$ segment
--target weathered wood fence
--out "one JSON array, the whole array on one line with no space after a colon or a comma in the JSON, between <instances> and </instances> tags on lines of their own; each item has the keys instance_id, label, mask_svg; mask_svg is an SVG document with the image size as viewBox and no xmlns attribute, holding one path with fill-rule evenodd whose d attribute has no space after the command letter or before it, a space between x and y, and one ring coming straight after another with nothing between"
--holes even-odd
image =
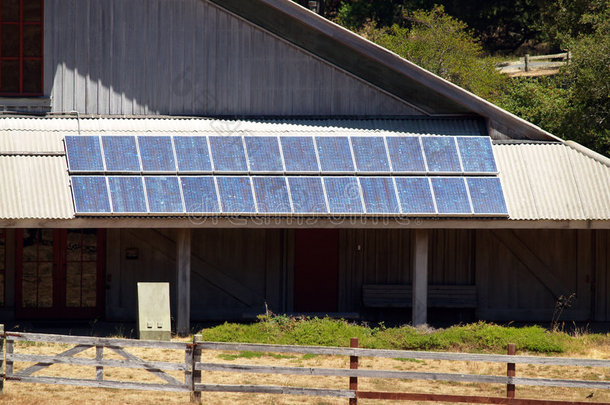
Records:
<instances>
[{"instance_id":1,"label":"weathered wood fence","mask_svg":"<svg viewBox=\"0 0 610 405\"><path fill-rule=\"evenodd\" d=\"M515 355L515 345L509 345L507 355L495 355L371 349L358 348L358 339L351 339L350 348L232 343L203 342L197 334L191 343L144 341L125 339L86 337L28 333L5 333L0 324L0 391L5 381L14 382L56 384L125 389L190 392L192 401L200 401L203 392L261 393L348 398L350 405L357 404L358 399L407 400L421 401L527 405L550 404L590 404L585 402L551 400L519 399L515 397L516 386L536 386L582 388L593 390L610 389L610 381L516 377L516 364L610 368L610 360L582 359ZM506 397L498 397L397 392L364 391L358 388L359 378L443 381L507 385ZM350 357L349 368L322 368L202 362L202 353L207 350L225 351L304 354L346 356ZM363 369L359 368L359 357L495 363L502 363L507 365L506 376L471 374ZM290 386L245 384L238 385L202 383L202 372L220 372L277 375L328 376L348 378L346 389L316 388ZM54 364L61 364L96 367L96 379L37 376L33 374ZM155 383L109 380L104 378L104 367L143 369L162 379L166 383ZM129 347L171 349L184 352L184 362L177 363L143 360L124 350ZM15 353L15 342L37 342L70 345L75 346L56 355L38 355ZM73 357L78 353L95 346L95 359ZM124 360L104 359L104 349L120 355ZM182 381L167 374L166 370L177 370L185 373ZM14 371L15 362L35 363L29 367Z\"/></svg>"},{"instance_id":2,"label":"weathered wood fence","mask_svg":"<svg viewBox=\"0 0 610 405\"><path fill-rule=\"evenodd\" d=\"M570 62L570 53L568 52L553 54L532 56L528 54L525 55L517 61L508 61L499 63L496 67L501 73L514 74L521 72L529 72L537 70L541 70L557 69Z\"/></svg>"}]
</instances>

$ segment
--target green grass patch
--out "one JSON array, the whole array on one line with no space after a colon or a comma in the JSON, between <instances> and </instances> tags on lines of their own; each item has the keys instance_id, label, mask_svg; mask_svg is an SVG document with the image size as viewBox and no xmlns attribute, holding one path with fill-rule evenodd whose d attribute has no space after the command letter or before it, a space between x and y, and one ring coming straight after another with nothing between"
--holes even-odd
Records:
<instances>
[{"instance_id":1,"label":"green grass patch","mask_svg":"<svg viewBox=\"0 0 610 405\"><path fill-rule=\"evenodd\" d=\"M280 315L261 315L256 323L248 324L228 323L201 331L204 340L211 341L324 346L349 346L350 337L357 337L362 348L440 351L455 351L489 353L506 353L508 343L515 343L518 351L546 354L582 351L586 347L598 345L610 345L610 335L580 333L573 335L559 331L551 331L539 326L512 327L483 322L455 326L444 329L422 329L405 326L389 328L382 325L372 327L340 319L322 318L291 317Z\"/></svg>"},{"instance_id":2,"label":"green grass patch","mask_svg":"<svg viewBox=\"0 0 610 405\"><path fill-rule=\"evenodd\" d=\"M291 359L297 357L293 355L287 355L276 353L268 353L248 351L243 351L236 354L229 354L223 353L216 356L221 359L228 360L234 360L240 358L253 359L251 358L271 357L277 359Z\"/></svg>"}]
</instances>

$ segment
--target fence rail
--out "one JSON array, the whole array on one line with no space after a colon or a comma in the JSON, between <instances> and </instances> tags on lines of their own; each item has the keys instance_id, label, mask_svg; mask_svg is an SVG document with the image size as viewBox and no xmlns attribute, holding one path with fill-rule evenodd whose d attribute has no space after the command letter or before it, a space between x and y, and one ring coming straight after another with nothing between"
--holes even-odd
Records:
<instances>
[{"instance_id":1,"label":"fence rail","mask_svg":"<svg viewBox=\"0 0 610 405\"><path fill-rule=\"evenodd\" d=\"M533 73L538 72L543 75L547 71L554 71L570 62L570 52L564 52L562 53L532 56L528 54L516 61L510 61L502 62L496 65L498 71L511 75L518 75L518 74L531 72Z\"/></svg>"},{"instance_id":2,"label":"fence rail","mask_svg":"<svg viewBox=\"0 0 610 405\"><path fill-rule=\"evenodd\" d=\"M190 392L192 401L199 402L203 392L263 393L346 398L351 405L355 405L359 399L401 400L533 405L550 404L584 404L589 402L557 401L515 398L515 386L539 386L596 389L610 389L610 381L575 380L567 379L516 377L515 364L610 368L610 360L582 359L515 355L514 345L509 345L508 355L500 355L367 349L359 348L357 339L351 339L350 348L234 343L202 342L200 336L194 336L192 343L150 341L28 333L6 333L0 324L0 393L6 382L36 383L108 388L163 391ZM358 389L358 380L362 378L440 381L469 383L501 384L507 387L507 397L497 397L366 391ZM200 361L205 350L218 351L312 354L350 357L350 368L295 367L291 366L217 363ZM365 369L359 368L359 357L495 363L507 364L507 375L493 375ZM267 385L229 384L215 384L202 382L202 372L214 372L277 375L325 376L349 378L349 383L344 389ZM109 367L146 370L164 382L157 383L111 380L104 378L104 369ZM95 379L34 375L54 364L95 367ZM124 350L133 347L151 349L169 349L184 352L184 362L147 361ZM58 354L47 355L15 353L15 342L36 342L74 346ZM73 357L84 351L95 347L95 358ZM35 363L15 373L14 363ZM104 358L105 350L120 356L121 360ZM179 380L165 371L182 372L183 379Z\"/></svg>"}]
</instances>

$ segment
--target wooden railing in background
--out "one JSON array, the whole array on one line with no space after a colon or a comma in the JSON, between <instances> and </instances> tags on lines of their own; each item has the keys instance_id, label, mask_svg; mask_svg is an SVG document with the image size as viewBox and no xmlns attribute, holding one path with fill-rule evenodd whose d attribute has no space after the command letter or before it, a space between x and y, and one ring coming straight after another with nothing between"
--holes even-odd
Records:
<instances>
[{"instance_id":1,"label":"wooden railing in background","mask_svg":"<svg viewBox=\"0 0 610 405\"><path fill-rule=\"evenodd\" d=\"M261 393L348 398L350 405L356 405L359 399L403 400L527 405L550 404L590 404L586 402L525 399L515 399L515 386L537 386L597 389L610 389L610 381L600 381L517 377L515 364L521 364L610 368L610 360L581 359L515 355L515 345L509 345L507 355L476 354L373 349L358 348L358 339L351 339L350 348L236 343L202 342L200 335L195 335L192 343L146 341L123 339L7 332L0 326L0 393L5 382L38 383L124 389L190 392L192 402L201 402L203 392ZM417 380L496 384L507 385L507 397L497 397L396 392L365 391L360 389L357 380L361 378ZM207 350L248 352L307 354L349 357L349 369L337 368L297 367L202 362L202 353ZM472 362L503 363L507 365L507 376L490 375L365 369L359 368L359 357ZM243 374L292 375L347 377L346 389L246 384L218 384L202 382L202 372L223 372ZM53 364L61 364L96 367L96 379L37 376L33 374ZM164 380L166 384L112 380L104 378L104 367L143 369ZM183 351L185 361L179 363L143 360L124 350L130 347L168 349ZM15 342L40 342L75 346L56 355L38 355L15 353ZM79 358L73 356L95 346L95 358ZM36 363L15 373L13 365L17 362ZM120 355L122 360L104 359L104 349ZM164 371L177 370L183 372L184 380L180 381Z\"/></svg>"},{"instance_id":2,"label":"wooden railing in background","mask_svg":"<svg viewBox=\"0 0 610 405\"><path fill-rule=\"evenodd\" d=\"M554 54L531 56L528 54L516 61L508 61L499 63L496 67L498 71L512 76L525 74L529 75L544 74L553 74L557 72L559 68L569 63L571 53L567 52Z\"/></svg>"}]
</instances>

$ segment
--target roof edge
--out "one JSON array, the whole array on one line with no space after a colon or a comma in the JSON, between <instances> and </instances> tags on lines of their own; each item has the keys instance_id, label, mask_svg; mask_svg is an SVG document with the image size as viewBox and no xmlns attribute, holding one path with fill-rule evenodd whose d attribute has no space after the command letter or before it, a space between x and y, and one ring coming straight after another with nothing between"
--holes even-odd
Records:
<instances>
[{"instance_id":1,"label":"roof edge","mask_svg":"<svg viewBox=\"0 0 610 405\"><path fill-rule=\"evenodd\" d=\"M566 146L570 147L575 150L586 156L595 160L600 163L606 165L604 166L610 167L610 158L609 158L590 149L574 141L570 140L562 141Z\"/></svg>"}]
</instances>

